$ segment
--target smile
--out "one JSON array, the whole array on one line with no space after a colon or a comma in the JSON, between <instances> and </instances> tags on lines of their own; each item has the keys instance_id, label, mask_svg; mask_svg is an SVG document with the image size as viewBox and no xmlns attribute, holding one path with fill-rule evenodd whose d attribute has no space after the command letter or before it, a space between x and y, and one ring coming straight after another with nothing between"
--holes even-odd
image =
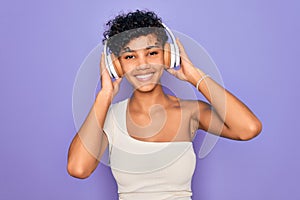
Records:
<instances>
[{"instance_id":1,"label":"smile","mask_svg":"<svg viewBox=\"0 0 300 200\"><path fill-rule=\"evenodd\" d=\"M140 81L146 81L150 80L153 76L154 73L147 73L149 74L138 75L134 76Z\"/></svg>"}]
</instances>

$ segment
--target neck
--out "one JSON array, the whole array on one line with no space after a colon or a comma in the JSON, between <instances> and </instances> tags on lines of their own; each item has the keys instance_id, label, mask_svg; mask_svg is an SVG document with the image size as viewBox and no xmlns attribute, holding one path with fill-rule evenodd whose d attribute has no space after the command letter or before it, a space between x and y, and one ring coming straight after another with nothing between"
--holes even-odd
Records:
<instances>
[{"instance_id":1,"label":"neck","mask_svg":"<svg viewBox=\"0 0 300 200\"><path fill-rule=\"evenodd\" d=\"M141 111L148 111L150 107L156 104L159 104L163 106L166 105L169 98L163 91L162 87L159 83L152 91L147 92L143 92L136 90L133 94L131 98L129 103L131 108L135 109L135 108Z\"/></svg>"}]
</instances>

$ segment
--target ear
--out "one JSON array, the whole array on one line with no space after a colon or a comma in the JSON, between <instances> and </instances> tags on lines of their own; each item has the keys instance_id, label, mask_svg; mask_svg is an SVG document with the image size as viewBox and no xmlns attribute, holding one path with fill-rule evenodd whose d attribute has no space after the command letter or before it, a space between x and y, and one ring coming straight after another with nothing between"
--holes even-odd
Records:
<instances>
[{"instance_id":1,"label":"ear","mask_svg":"<svg viewBox=\"0 0 300 200\"><path fill-rule=\"evenodd\" d=\"M119 77L122 77L124 73L123 72L120 62L117 56L115 56L112 52L111 56L113 65L116 72Z\"/></svg>"},{"instance_id":2,"label":"ear","mask_svg":"<svg viewBox=\"0 0 300 200\"><path fill-rule=\"evenodd\" d=\"M164 64L166 68L170 68L171 60L171 52L170 45L167 41L164 46Z\"/></svg>"}]
</instances>

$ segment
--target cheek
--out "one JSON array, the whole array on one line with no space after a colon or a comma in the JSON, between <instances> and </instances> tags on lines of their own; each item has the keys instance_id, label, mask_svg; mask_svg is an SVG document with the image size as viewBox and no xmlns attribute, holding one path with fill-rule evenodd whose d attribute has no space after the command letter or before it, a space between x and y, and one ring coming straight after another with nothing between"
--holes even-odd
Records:
<instances>
[{"instance_id":1,"label":"cheek","mask_svg":"<svg viewBox=\"0 0 300 200\"><path fill-rule=\"evenodd\" d=\"M123 61L120 62L122 70L125 75L131 72L135 67L134 63L127 61L123 62L125 61L121 62Z\"/></svg>"},{"instance_id":2,"label":"cheek","mask_svg":"<svg viewBox=\"0 0 300 200\"><path fill-rule=\"evenodd\" d=\"M159 77L161 77L164 71L164 66L161 66L159 70L160 70L159 73Z\"/></svg>"},{"instance_id":3,"label":"cheek","mask_svg":"<svg viewBox=\"0 0 300 200\"><path fill-rule=\"evenodd\" d=\"M155 59L153 63L155 67L159 72L160 70L163 71L165 67L164 62L164 61L163 57L159 57Z\"/></svg>"},{"instance_id":4,"label":"cheek","mask_svg":"<svg viewBox=\"0 0 300 200\"><path fill-rule=\"evenodd\" d=\"M163 53L161 52L159 55L153 58L151 58L151 62L157 64L163 65L164 61Z\"/></svg>"}]
</instances>

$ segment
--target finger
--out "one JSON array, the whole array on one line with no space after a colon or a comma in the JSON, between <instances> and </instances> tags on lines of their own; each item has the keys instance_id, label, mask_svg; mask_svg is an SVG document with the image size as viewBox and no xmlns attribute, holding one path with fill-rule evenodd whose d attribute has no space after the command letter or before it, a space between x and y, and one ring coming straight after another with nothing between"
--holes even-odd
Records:
<instances>
[{"instance_id":1,"label":"finger","mask_svg":"<svg viewBox=\"0 0 300 200\"><path fill-rule=\"evenodd\" d=\"M120 86L120 84L122 80L122 78L120 78L116 79L113 83L113 86L114 96L118 93Z\"/></svg>"},{"instance_id":2,"label":"finger","mask_svg":"<svg viewBox=\"0 0 300 200\"><path fill-rule=\"evenodd\" d=\"M166 70L168 71L168 72L173 75L176 76L177 71L173 69L170 68Z\"/></svg>"},{"instance_id":3,"label":"finger","mask_svg":"<svg viewBox=\"0 0 300 200\"><path fill-rule=\"evenodd\" d=\"M109 77L110 79L110 76L107 69L105 68L104 67L102 74L102 76Z\"/></svg>"},{"instance_id":4,"label":"finger","mask_svg":"<svg viewBox=\"0 0 300 200\"><path fill-rule=\"evenodd\" d=\"M183 46L183 45L179 40L179 38L176 38L176 41L178 45L180 53L180 66L182 63L182 61L187 61L188 63L192 63L191 62Z\"/></svg>"},{"instance_id":5,"label":"finger","mask_svg":"<svg viewBox=\"0 0 300 200\"><path fill-rule=\"evenodd\" d=\"M120 84L122 80L122 77L121 77L117 79L113 82L114 87L118 87Z\"/></svg>"},{"instance_id":6,"label":"finger","mask_svg":"<svg viewBox=\"0 0 300 200\"><path fill-rule=\"evenodd\" d=\"M102 71L100 75L101 77L101 83L102 89L104 89L109 90L109 91L113 89L112 80L107 69L105 65L105 61L104 59L105 57L103 53L102 52L100 65L101 71Z\"/></svg>"},{"instance_id":7,"label":"finger","mask_svg":"<svg viewBox=\"0 0 300 200\"><path fill-rule=\"evenodd\" d=\"M182 44L179 39L180 38L176 38L176 42L179 48L180 54L185 55L186 55L185 49L184 48Z\"/></svg>"},{"instance_id":8,"label":"finger","mask_svg":"<svg viewBox=\"0 0 300 200\"><path fill-rule=\"evenodd\" d=\"M100 68L100 74L102 74L105 67L104 54L102 51L101 55Z\"/></svg>"},{"instance_id":9,"label":"finger","mask_svg":"<svg viewBox=\"0 0 300 200\"><path fill-rule=\"evenodd\" d=\"M109 77L110 79L110 76L106 67L105 62L105 58L104 53L102 53L101 58L100 66L100 70L101 76L105 76L103 77L108 78Z\"/></svg>"}]
</instances>

